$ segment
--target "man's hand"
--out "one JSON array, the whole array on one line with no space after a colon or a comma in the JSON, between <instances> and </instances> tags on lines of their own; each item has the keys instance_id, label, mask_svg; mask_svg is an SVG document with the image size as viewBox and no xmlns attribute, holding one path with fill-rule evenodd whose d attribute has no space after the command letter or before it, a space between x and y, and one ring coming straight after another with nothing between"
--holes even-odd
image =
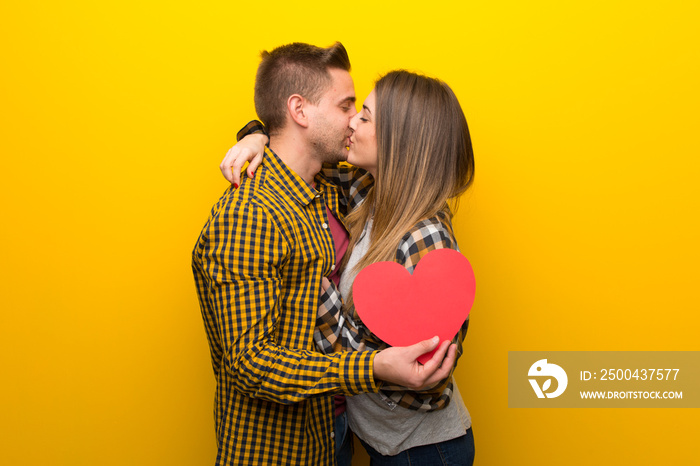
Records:
<instances>
[{"instance_id":1,"label":"man's hand","mask_svg":"<svg viewBox=\"0 0 700 466\"><path fill-rule=\"evenodd\" d=\"M456 345L446 341L442 343L431 359L422 365L416 360L419 356L435 349L439 342L438 336L432 338L407 347L390 347L379 352L374 358L374 378L390 383L403 386L412 390L419 390L431 386L448 377L456 361Z\"/></svg>"},{"instance_id":2,"label":"man's hand","mask_svg":"<svg viewBox=\"0 0 700 466\"><path fill-rule=\"evenodd\" d=\"M255 170L262 162L265 146L268 141L268 137L263 134L251 134L246 136L229 150L220 165L220 169L224 177L237 188L240 184L240 174L243 166L246 162L250 162L246 171L249 177L253 178Z\"/></svg>"}]
</instances>

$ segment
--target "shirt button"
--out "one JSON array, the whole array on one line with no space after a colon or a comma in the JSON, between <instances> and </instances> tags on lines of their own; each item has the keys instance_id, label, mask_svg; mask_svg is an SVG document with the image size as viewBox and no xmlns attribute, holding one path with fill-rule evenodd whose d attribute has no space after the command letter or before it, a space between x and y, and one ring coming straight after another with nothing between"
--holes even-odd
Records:
<instances>
[{"instance_id":1,"label":"shirt button","mask_svg":"<svg viewBox=\"0 0 700 466\"><path fill-rule=\"evenodd\" d=\"M315 196L316 199L320 198L320 194L318 194L316 195Z\"/></svg>"},{"instance_id":2,"label":"shirt button","mask_svg":"<svg viewBox=\"0 0 700 466\"><path fill-rule=\"evenodd\" d=\"M333 438L335 437L335 433L332 431L330 435L332 439Z\"/></svg>"},{"instance_id":3,"label":"shirt button","mask_svg":"<svg viewBox=\"0 0 700 466\"><path fill-rule=\"evenodd\" d=\"M326 229L328 228L328 224L327 223L323 223L322 226L322 228Z\"/></svg>"},{"instance_id":4,"label":"shirt button","mask_svg":"<svg viewBox=\"0 0 700 466\"><path fill-rule=\"evenodd\" d=\"M335 270L336 267L334 263L331 267L331 270Z\"/></svg>"}]
</instances>

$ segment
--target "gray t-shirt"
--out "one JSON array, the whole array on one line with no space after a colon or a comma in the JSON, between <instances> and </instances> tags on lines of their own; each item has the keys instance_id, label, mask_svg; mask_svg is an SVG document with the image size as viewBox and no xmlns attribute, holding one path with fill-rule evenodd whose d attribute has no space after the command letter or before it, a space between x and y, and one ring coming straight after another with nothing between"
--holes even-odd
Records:
<instances>
[{"instance_id":1,"label":"gray t-shirt","mask_svg":"<svg viewBox=\"0 0 700 466\"><path fill-rule=\"evenodd\" d=\"M464 435L471 426L471 418L462 400L456 383L453 378L453 393L450 403L443 409L430 412L411 410L397 405L381 393L371 393L347 397L347 410L350 427L356 435L383 455L394 455L413 447L447 441ZM340 280L339 288L343 296L348 296L356 275L352 269L366 253L368 249L372 220L370 219L367 223L360 239L355 246Z\"/></svg>"}]
</instances>

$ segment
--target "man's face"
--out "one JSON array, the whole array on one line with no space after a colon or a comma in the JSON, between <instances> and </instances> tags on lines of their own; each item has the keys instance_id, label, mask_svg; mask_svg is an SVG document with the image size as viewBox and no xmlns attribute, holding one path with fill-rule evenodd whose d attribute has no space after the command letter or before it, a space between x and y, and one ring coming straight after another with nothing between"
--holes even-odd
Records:
<instances>
[{"instance_id":1,"label":"man's face","mask_svg":"<svg viewBox=\"0 0 700 466\"><path fill-rule=\"evenodd\" d=\"M347 148L351 131L349 127L350 119L356 114L354 84L350 74L346 71L338 69L329 69L333 84L324 92L317 106L311 106L309 131L310 141L315 150L316 155L324 162L337 162L347 159Z\"/></svg>"}]
</instances>

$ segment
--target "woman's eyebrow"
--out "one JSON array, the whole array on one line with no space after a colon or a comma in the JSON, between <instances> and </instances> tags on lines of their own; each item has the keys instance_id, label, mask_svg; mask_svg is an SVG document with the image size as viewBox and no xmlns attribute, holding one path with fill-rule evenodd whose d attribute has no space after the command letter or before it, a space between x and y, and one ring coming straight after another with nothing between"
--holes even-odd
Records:
<instances>
[{"instance_id":1,"label":"woman's eyebrow","mask_svg":"<svg viewBox=\"0 0 700 466\"><path fill-rule=\"evenodd\" d=\"M362 108L366 110L368 113L372 114L371 110L365 105L363 104Z\"/></svg>"}]
</instances>

